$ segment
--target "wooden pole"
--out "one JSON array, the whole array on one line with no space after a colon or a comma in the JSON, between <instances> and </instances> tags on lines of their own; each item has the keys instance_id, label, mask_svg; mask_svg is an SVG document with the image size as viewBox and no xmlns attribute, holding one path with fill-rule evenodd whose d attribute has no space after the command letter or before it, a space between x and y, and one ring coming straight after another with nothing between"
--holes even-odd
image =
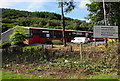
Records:
<instances>
[{"instance_id":1,"label":"wooden pole","mask_svg":"<svg viewBox=\"0 0 120 81\"><path fill-rule=\"evenodd\" d=\"M83 59L82 54L82 43L80 43L80 60L82 60Z\"/></svg>"},{"instance_id":2,"label":"wooden pole","mask_svg":"<svg viewBox=\"0 0 120 81\"><path fill-rule=\"evenodd\" d=\"M61 10L62 14L61 17L63 30L63 40L64 46L66 46L65 33L65 27L64 14L63 5L63 1L61 1Z\"/></svg>"},{"instance_id":3,"label":"wooden pole","mask_svg":"<svg viewBox=\"0 0 120 81\"><path fill-rule=\"evenodd\" d=\"M104 18L105 26L107 26L107 19L105 6L105 1L103 0L103 4L104 14ZM108 42L106 37L105 41L106 45L105 44L106 49L108 46Z\"/></svg>"}]
</instances>

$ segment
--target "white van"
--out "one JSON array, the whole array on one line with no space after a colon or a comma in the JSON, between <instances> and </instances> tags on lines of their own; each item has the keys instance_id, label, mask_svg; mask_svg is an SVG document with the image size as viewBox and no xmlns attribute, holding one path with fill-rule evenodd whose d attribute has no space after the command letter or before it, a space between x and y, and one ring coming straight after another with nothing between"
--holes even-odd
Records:
<instances>
[{"instance_id":1,"label":"white van","mask_svg":"<svg viewBox=\"0 0 120 81\"><path fill-rule=\"evenodd\" d=\"M85 37L76 37L72 40L70 41L73 43L81 43L85 44L85 43L89 42L89 39Z\"/></svg>"}]
</instances>

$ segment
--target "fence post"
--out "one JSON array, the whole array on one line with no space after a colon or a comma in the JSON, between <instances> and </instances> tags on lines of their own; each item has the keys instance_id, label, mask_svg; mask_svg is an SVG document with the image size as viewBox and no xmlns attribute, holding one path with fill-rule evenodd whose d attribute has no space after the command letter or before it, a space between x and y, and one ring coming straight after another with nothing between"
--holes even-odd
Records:
<instances>
[{"instance_id":1,"label":"fence post","mask_svg":"<svg viewBox=\"0 0 120 81\"><path fill-rule=\"evenodd\" d=\"M72 44L70 47L70 51L72 52Z\"/></svg>"},{"instance_id":2,"label":"fence post","mask_svg":"<svg viewBox=\"0 0 120 81\"><path fill-rule=\"evenodd\" d=\"M42 43L42 49L44 49L44 45Z\"/></svg>"},{"instance_id":3,"label":"fence post","mask_svg":"<svg viewBox=\"0 0 120 81\"><path fill-rule=\"evenodd\" d=\"M34 48L31 48L33 49L29 49L31 50L31 54L33 54L34 50Z\"/></svg>"},{"instance_id":4,"label":"fence post","mask_svg":"<svg viewBox=\"0 0 120 81\"><path fill-rule=\"evenodd\" d=\"M52 46L53 49L53 43L51 44Z\"/></svg>"},{"instance_id":5,"label":"fence post","mask_svg":"<svg viewBox=\"0 0 120 81\"><path fill-rule=\"evenodd\" d=\"M80 59L82 60L83 59L82 54L82 43L80 43Z\"/></svg>"}]
</instances>

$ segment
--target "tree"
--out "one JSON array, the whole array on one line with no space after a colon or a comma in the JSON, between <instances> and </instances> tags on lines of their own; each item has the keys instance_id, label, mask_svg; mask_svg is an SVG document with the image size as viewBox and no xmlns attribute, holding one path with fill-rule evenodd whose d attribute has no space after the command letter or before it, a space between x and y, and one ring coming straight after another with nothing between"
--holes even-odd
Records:
<instances>
[{"instance_id":1,"label":"tree","mask_svg":"<svg viewBox=\"0 0 120 81\"><path fill-rule=\"evenodd\" d=\"M74 9L75 5L73 4L73 0L67 0L69 1L65 0L58 0L59 2L59 6L61 9L61 14L62 12L61 17L63 30L63 42L65 47L66 45L66 40L65 37L66 39L65 34L65 23L64 16L64 12L67 12L65 13L72 11ZM66 6L68 7L65 7Z\"/></svg>"},{"instance_id":2,"label":"tree","mask_svg":"<svg viewBox=\"0 0 120 81\"><path fill-rule=\"evenodd\" d=\"M90 19L92 21L89 21L97 25L100 24L104 24L104 20L103 22L104 18L104 14L102 13L104 13L103 8L103 3L101 2L92 2L89 4L87 4L88 8L87 10L90 12L88 15L87 19ZM107 17L107 24L110 25L116 25L120 27L120 21L119 23L120 19L120 13L119 15L120 11L120 5L119 7L120 3L120 2L105 2L106 11Z\"/></svg>"},{"instance_id":3,"label":"tree","mask_svg":"<svg viewBox=\"0 0 120 81\"><path fill-rule=\"evenodd\" d=\"M14 34L10 35L10 39L11 45L23 45L23 41L24 41L28 38L28 34L23 30L23 27L17 26L13 29L13 33Z\"/></svg>"},{"instance_id":4,"label":"tree","mask_svg":"<svg viewBox=\"0 0 120 81\"><path fill-rule=\"evenodd\" d=\"M120 2L105 2L105 9L106 7L105 11L106 9L107 19L107 25L113 25L118 26L118 29L119 33L118 31L119 39L119 43L120 41ZM92 2L91 4L87 4L88 8L88 11L91 13L88 15L88 19L91 19L91 22L95 24L104 24L103 19L104 21L104 19L103 15L104 17L103 12L103 6L102 8L103 3L101 2ZM120 55L120 48L118 49L119 51L118 55L119 53ZM120 42L119 45L120 47Z\"/></svg>"}]
</instances>

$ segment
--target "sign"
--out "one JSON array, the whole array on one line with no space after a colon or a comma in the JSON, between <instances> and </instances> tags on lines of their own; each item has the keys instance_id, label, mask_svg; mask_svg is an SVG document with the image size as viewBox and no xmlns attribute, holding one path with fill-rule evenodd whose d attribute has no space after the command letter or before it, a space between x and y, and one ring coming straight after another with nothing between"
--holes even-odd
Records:
<instances>
[{"instance_id":1,"label":"sign","mask_svg":"<svg viewBox=\"0 0 120 81\"><path fill-rule=\"evenodd\" d=\"M96 38L118 38L118 26L94 26L94 30L93 37Z\"/></svg>"},{"instance_id":2,"label":"sign","mask_svg":"<svg viewBox=\"0 0 120 81\"><path fill-rule=\"evenodd\" d=\"M42 31L42 33L49 33L49 31Z\"/></svg>"}]
</instances>

